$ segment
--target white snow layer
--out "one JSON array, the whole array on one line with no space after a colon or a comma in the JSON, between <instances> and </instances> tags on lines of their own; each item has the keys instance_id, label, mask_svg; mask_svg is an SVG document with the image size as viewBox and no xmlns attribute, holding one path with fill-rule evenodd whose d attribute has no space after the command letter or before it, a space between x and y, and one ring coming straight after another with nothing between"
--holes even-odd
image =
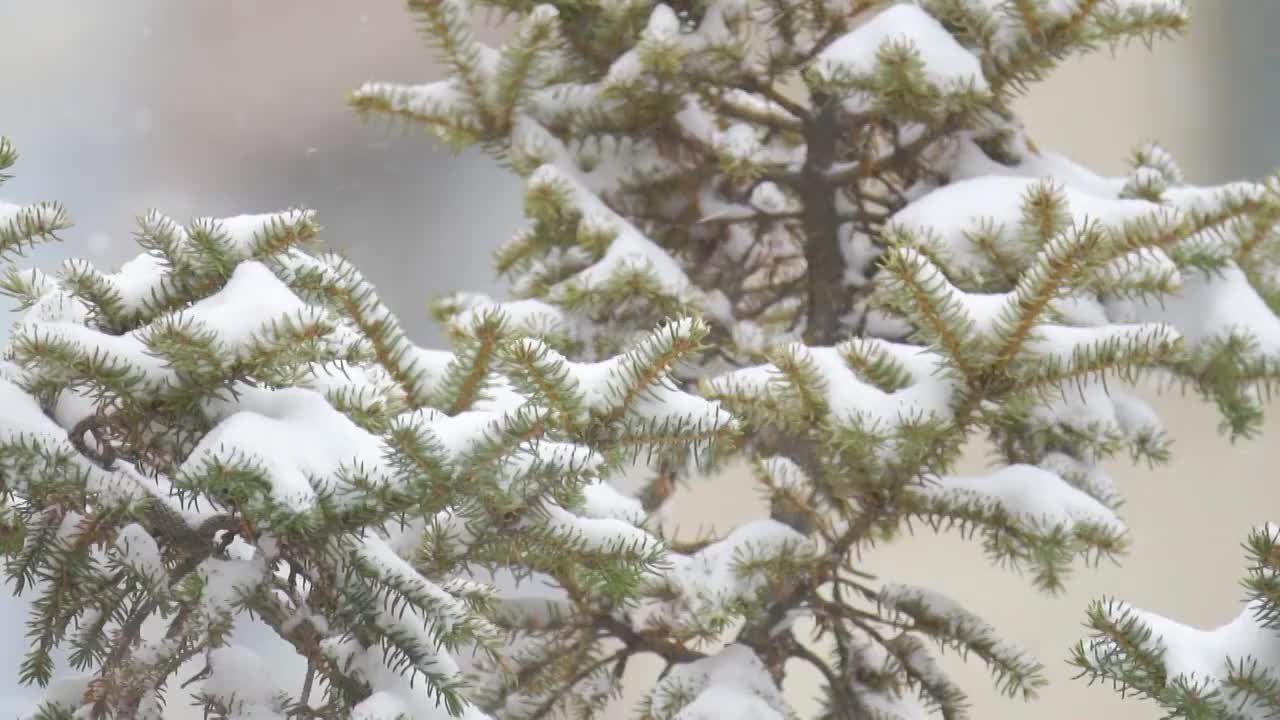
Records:
<instances>
[{"instance_id":1,"label":"white snow layer","mask_svg":"<svg viewBox=\"0 0 1280 720\"><path fill-rule=\"evenodd\" d=\"M1017 40L1025 38L1028 30L1016 6L1006 0L964 0L971 10L985 14L993 25L992 45L997 52L1004 52ZM1111 18L1119 18L1136 13L1183 16L1187 13L1185 0L1104 0L1090 17L1094 23ZM1052 18L1064 18L1078 9L1077 0L1041 0L1037 4L1041 12Z\"/></svg>"},{"instance_id":2,"label":"white snow layer","mask_svg":"<svg viewBox=\"0 0 1280 720\"><path fill-rule=\"evenodd\" d=\"M651 272L664 292L674 297L683 297L690 287L689 280L676 260L658 246L628 221L606 206L598 196L569 174L552 165L543 165L529 179L530 186L551 185L568 191L570 203L583 215L582 222L589 223L605 232L613 233L614 237L603 257L568 281L585 290L597 289L622 272Z\"/></svg>"},{"instance_id":3,"label":"white snow layer","mask_svg":"<svg viewBox=\"0 0 1280 720\"><path fill-rule=\"evenodd\" d=\"M790 711L764 665L754 652L744 645L731 644L715 655L693 662L674 665L658 684L652 694L654 708L669 712L678 708L673 706L679 699L692 698L673 716L677 720L721 720L728 717L737 720L783 720L790 716Z\"/></svg>"},{"instance_id":4,"label":"white snow layer","mask_svg":"<svg viewBox=\"0 0 1280 720\"><path fill-rule=\"evenodd\" d=\"M996 504L1014 516L1033 526L1057 526L1070 529L1081 522L1123 533L1124 526L1114 512L1093 497L1078 489L1050 471L1030 465L1010 465L988 475L971 477L945 476L928 481L921 493L927 496L944 497L957 504L972 501Z\"/></svg>"},{"instance_id":5,"label":"white snow layer","mask_svg":"<svg viewBox=\"0 0 1280 720\"><path fill-rule=\"evenodd\" d=\"M312 508L317 489L312 482L331 482L346 468L366 470L376 478L385 452L382 442L336 410L318 392L297 388L273 389L244 388L235 400L213 401L210 409L219 422L201 441L179 471L197 472L207 461L233 465L247 461L261 468L266 480L272 484L272 498L299 513Z\"/></svg>"},{"instance_id":6,"label":"white snow layer","mask_svg":"<svg viewBox=\"0 0 1280 720\"><path fill-rule=\"evenodd\" d=\"M814 551L812 542L790 527L772 519L759 519L738 526L725 537L690 555L670 554L671 569L665 574L664 582L680 594L679 615L687 612L696 617L699 613L730 607L735 599L749 599L762 587L765 578L761 574L742 572L742 562L753 559L762 560L775 557L799 557Z\"/></svg>"},{"instance_id":7,"label":"white snow layer","mask_svg":"<svg viewBox=\"0 0 1280 720\"><path fill-rule=\"evenodd\" d=\"M909 4L896 4L887 8L865 23L836 39L817 56L814 67L820 76L826 79L837 79L843 75L867 75L875 70L878 55L884 47L894 44L907 44L917 52L923 62L925 76L932 83L945 91L964 89L986 90L988 86L977 57L965 48L933 17L919 7Z\"/></svg>"},{"instance_id":8,"label":"white snow layer","mask_svg":"<svg viewBox=\"0 0 1280 720\"><path fill-rule=\"evenodd\" d=\"M972 238L993 227L1010 242L1020 223L1023 198L1043 179L1005 175L968 179L946 185L910 203L895 215L890 223L941 250L950 268L991 274L997 270ZM1154 299L1113 299L1104 303L1111 322L1136 323L1166 323L1192 344L1236 332L1254 337L1265 355L1280 356L1280 318L1273 314L1241 271L1232 264L1213 276L1197 272L1182 272L1179 293ZM1113 229L1142 219L1161 218L1164 224L1176 221L1182 209L1178 206L1162 206L1143 200L1108 197L1065 185L1058 185L1073 224L1079 228L1090 222L1100 222ZM1147 253L1146 272L1155 272L1151 262L1170 269L1168 258L1153 249ZM1203 192L1184 193L1186 204L1207 202Z\"/></svg>"}]
</instances>

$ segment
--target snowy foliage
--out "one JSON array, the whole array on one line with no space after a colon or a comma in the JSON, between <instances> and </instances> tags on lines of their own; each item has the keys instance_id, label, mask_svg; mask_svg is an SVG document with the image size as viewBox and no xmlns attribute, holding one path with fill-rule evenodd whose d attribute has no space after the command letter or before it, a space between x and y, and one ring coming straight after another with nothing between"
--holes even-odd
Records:
<instances>
[{"instance_id":1,"label":"snowy foliage","mask_svg":"<svg viewBox=\"0 0 1280 720\"><path fill-rule=\"evenodd\" d=\"M167 703L185 703L188 695L217 717L480 717L463 688L470 665L507 662L502 642L512 618L495 607L504 597L475 577L482 570L546 575L607 606L644 582L692 583L671 569L674 556L648 527L642 507L606 482L640 456L705 452L734 433L734 421L713 403L673 388L655 362L675 362L695 348L708 328L696 320L677 321L637 342L631 351L598 363L572 363L512 329L502 313L479 313L452 355L413 347L367 283L341 258L311 252L318 228L309 211L176 223L153 213L140 220L139 238L147 252L110 274L71 260L54 276L12 269L3 288L22 303L0 379L0 454L5 481L8 572L18 592L35 595L23 680L51 688L36 717L160 717ZM277 687L263 659L232 637L250 619L270 628L306 662L302 687ZM54 238L67 219L52 205L7 210L16 237L25 243ZM71 668L55 669L53 652L66 649ZM548 396L548 378L567 387ZM583 427L592 428L592 444L581 443Z\"/></svg>"},{"instance_id":2,"label":"snowy foliage","mask_svg":"<svg viewBox=\"0 0 1280 720\"><path fill-rule=\"evenodd\" d=\"M1058 590L1075 564L1120 554L1128 543L1116 486L1101 463L1122 453L1152 463L1168 458L1159 419L1131 387L1142 376L1192 390L1217 404L1233 437L1255 432L1280 351L1276 269L1280 190L1273 182L1188 186L1173 160L1156 145L1139 148L1127 177L1105 178L1032 144L1010 109L1013 98L1067 56L1102 45L1174 34L1187 16L1177 0L866 0L841 4L740 0L530 5L481 0L518 18L512 41L495 49L472 36L462 3L415 0L409 4L453 71L449 80L423 85L367 84L352 97L356 108L427 124L453 143L479 143L526 177L529 226L497 253L498 268L512 279L513 302L459 296L438 308L443 319L506 307L514 316L537 317L556 359L590 361L623 350L647 329L673 315L704 318L708 345L671 370L675 386L718 403L741 428L740 440L710 463L746 458L771 501L772 515L700 544L698 554L719 557L749 537L759 546L730 578L680 560L672 566L698 590L692 603L661 583L641 587L630 600L647 633L598 626L625 648L615 656L542 638L565 654L583 653L573 668L622 667L628 652L657 652L681 678L693 664L716 684L716 659L731 651L747 670L758 659L776 680L791 657L814 664L828 681L827 716L915 717L922 707L952 718L964 712L964 693L938 672L920 638L958 647L986 661L1004 690L1029 697L1040 683L1039 665L932 589L909 592L858 572L857 553L913 524L962 528L1003 565L1024 570L1042 590ZM1259 708L1280 708L1266 648L1181 637L1196 663L1152 652L1140 674L1123 631L1178 635L1177 627L1110 603L1090 618L1101 638L1076 658L1087 670L1186 711L1196 700L1170 694L1184 672L1215 679L1209 692L1238 680ZM662 456L632 467L621 490L655 511L694 467ZM987 476L959 478L950 471L962 442L987 438L1000 460ZM706 689L689 689L674 706L665 680L647 706L652 717L703 717ZM546 666L529 675L560 690L566 708L598 687L571 669ZM810 615L839 652L823 658L793 635L792 620ZM740 687L727 675L718 697L773 696ZM769 701L733 712L771 718Z\"/></svg>"},{"instance_id":3,"label":"snowy foliage","mask_svg":"<svg viewBox=\"0 0 1280 720\"><path fill-rule=\"evenodd\" d=\"M308 210L178 224L154 212L140 218L141 255L113 273L71 260L54 276L11 269L1 286L22 305L0 372L0 456L8 572L17 590L35 595L23 679L49 688L38 718L163 716L166 707L193 700L215 718L600 717L634 655L659 655L667 668L638 710L653 720L794 717L780 686L790 659L813 666L825 680L824 718L964 717L967 695L936 664L930 642L984 662L1002 691L1029 699L1043 683L1040 663L938 589L905 586L860 570L860 553L913 527L961 528L998 563L1055 592L1076 565L1122 554L1127 542L1117 489L1101 464L1121 454L1154 463L1167 458L1159 419L1131 388L1140 377L1160 378L1216 402L1233 437L1257 430L1263 400L1280 376L1279 187L1272 182L1193 187L1159 146L1139 148L1128 177L1105 178L1032 144L1009 108L1017 93L1076 51L1176 32L1187 18L1176 0L860 0L839 4L762 0L529 4L483 0L515 21L507 44L493 49L474 38L465 0L409 0L410 8L451 69L449 79L424 85L366 84L351 99L357 108L430 125L453 144L479 143L526 179L528 227L497 252L514 300L459 293L435 307L454 341L451 352L417 348L355 267L315 247L319 227ZM1248 608L1234 624L1203 633L1111 600L1097 605L1074 661L1089 675L1118 683L1189 717L1270 717L1280 710L1280 532L1266 527L1252 536ZM749 464L772 512L718 536L677 542L660 521L683 481L738 460ZM59 206L0 206L0 250L11 255L68 227ZM236 629L262 623L306 665L298 684L280 683ZM991 443L997 467L977 478L952 472L962 444L975 436ZM811 618L821 644L797 635L798 619Z\"/></svg>"}]
</instances>

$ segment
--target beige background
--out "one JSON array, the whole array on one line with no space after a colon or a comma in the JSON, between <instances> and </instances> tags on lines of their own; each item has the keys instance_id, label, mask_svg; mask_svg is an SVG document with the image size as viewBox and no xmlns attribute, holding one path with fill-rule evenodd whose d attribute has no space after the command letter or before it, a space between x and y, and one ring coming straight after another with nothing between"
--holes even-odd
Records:
<instances>
[{"instance_id":1,"label":"beige background","mask_svg":"<svg viewBox=\"0 0 1280 720\"><path fill-rule=\"evenodd\" d=\"M436 73L397 0L228 0L224 2L0 0L0 133L12 135L25 156L17 178L0 190L6 200L25 201L53 197L66 201L79 222L65 246L38 254L33 261L47 267L69 252L110 265L128 256L131 217L151 206L179 218L270 210L301 203L318 209L330 243L350 250L420 340L438 339L422 308L428 293L498 286L487 269L487 252L519 224L519 187L472 153L454 157L420 134L360 125L340 104L344 93L366 79L414 81ZM1261 438L1232 447L1218 438L1213 410L1189 399L1166 398L1157 405L1174 440L1175 463L1155 472L1122 466L1112 468L1130 500L1123 513L1133 529L1134 543L1123 568L1082 569L1061 597L1038 596L1021 578L988 567L977 546L925 533L869 555L867 565L890 579L935 585L981 613L1047 664L1054 684L1031 706L994 697L982 669L947 661L974 698L974 719L1157 718L1155 709L1073 680L1064 662L1090 599L1111 594L1206 627L1227 621L1238 611L1243 560L1240 544L1251 524L1280 519L1270 468L1276 421ZM1130 149L1147 138L1161 139L1195 180L1219 179L1233 168L1224 161L1234 114L1258 111L1241 102L1232 63L1255 50L1226 35L1228 8L1271 0L1202 0L1190 38L1149 53L1139 47L1068 63L1021 104L1035 141L1106 172L1119 172ZM759 512L754 489L738 477L723 477L690 489L678 512L685 526L725 526ZM11 677L24 646L20 603L0 598L0 678ZM813 678L798 674L786 687L799 709L808 709ZM0 684L0 716L11 717L30 696ZM977 452L966 471L982 469Z\"/></svg>"}]
</instances>

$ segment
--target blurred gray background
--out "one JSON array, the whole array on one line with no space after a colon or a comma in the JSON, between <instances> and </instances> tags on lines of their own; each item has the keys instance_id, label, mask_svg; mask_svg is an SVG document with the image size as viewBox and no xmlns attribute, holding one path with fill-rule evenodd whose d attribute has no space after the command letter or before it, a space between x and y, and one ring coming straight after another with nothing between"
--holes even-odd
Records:
<instances>
[{"instance_id":1,"label":"blurred gray background","mask_svg":"<svg viewBox=\"0 0 1280 720\"><path fill-rule=\"evenodd\" d=\"M301 205L318 210L329 246L348 252L376 283L415 336L433 333L424 309L428 293L456 288L496 289L487 251L512 233L520 221L520 184L473 152L453 153L421 129L362 120L344 106L345 95L368 79L419 82L439 74L428 51L398 0L230 2L139 0L91 4L74 0L0 0L0 67L5 68L0 105L0 132L11 138L23 157L3 191L8 201L63 200L77 222L68 242L37 259L53 263L66 252L110 265L132 256L133 218L153 207L183 224L194 217L274 211Z\"/></svg>"},{"instance_id":2,"label":"blurred gray background","mask_svg":"<svg viewBox=\"0 0 1280 720\"><path fill-rule=\"evenodd\" d=\"M132 255L132 218L152 207L178 220L307 206L318 211L327 243L352 255L420 343L439 343L424 309L430 295L458 289L497 291L488 253L520 224L519 185L475 153L453 154L422 132L361 121L342 104L346 93L367 79L419 81L439 74L398 0L242 0L167 2L160 0L0 0L0 133L12 137L23 157L0 195L8 201L62 200L78 222L63 245L40 250L31 261L48 269L70 253L110 267ZM1269 447L1280 424L1273 421L1264 437L1232 448L1216 436L1214 412L1190 399L1162 398L1158 404L1175 442L1175 464L1155 472L1121 466L1113 468L1131 500L1125 511L1135 539L1124 568L1081 569L1067 594L1050 598L1035 594L1021 578L989 568L974 545L925 534L875 552L866 563L896 580L936 585L986 616L1049 665L1054 683L1033 706L995 697L982 669L947 661L974 695L974 718L1156 718L1155 709L1073 680L1064 661L1090 599L1107 594L1208 627L1228 621L1238 611L1243 559L1239 545L1251 524L1280 519L1279 495L1267 464L1280 459ZM1280 83L1267 73L1276 55L1268 28L1280 27L1280 4L1267 0L1195 1L1193 31L1180 42L1124 49L1069 63L1024 100L1022 112L1035 140L1106 173L1120 172L1130 148L1149 138L1163 141L1197 183L1267 174L1280 162L1274 119L1280 111ZM693 487L675 513L685 526L723 526L759 512L755 490L733 474ZM13 677L25 644L21 603L0 598L0 678ZM31 692L0 683L0 718L24 710ZM812 678L796 674L786 688L801 711L809 707ZM976 451L969 471L982 468Z\"/></svg>"}]
</instances>

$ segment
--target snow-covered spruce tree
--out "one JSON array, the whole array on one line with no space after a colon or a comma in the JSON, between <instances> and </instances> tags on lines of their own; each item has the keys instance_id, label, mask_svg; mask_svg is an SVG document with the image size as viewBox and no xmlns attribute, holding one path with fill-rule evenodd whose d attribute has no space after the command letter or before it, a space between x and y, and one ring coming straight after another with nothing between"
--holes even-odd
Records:
<instances>
[{"instance_id":1,"label":"snow-covered spruce tree","mask_svg":"<svg viewBox=\"0 0 1280 720\"><path fill-rule=\"evenodd\" d=\"M50 687L34 718L163 718L193 702L216 718L478 718L459 662L516 671L504 643L516 607L495 604L494 589L533 572L552 578L594 607L619 607L664 566L666 549L643 525L642 507L600 480L612 468L632 457L711 448L736 427L717 404L665 386L666 366L694 352L708 328L696 320L674 322L635 341L630 351L600 365L561 369L586 394L576 416L538 399L546 366L530 361L535 346L518 343L516 326L497 313L477 314L451 355L411 345L366 281L343 259L310 251L319 228L309 211L176 223L154 212L140 218L137 239L145 252L112 274L73 259L54 276L8 268L0 287L22 305L0 369L0 479L3 483L6 570L13 587L34 597L21 680ZM0 206L0 252L11 255L68 227L68 216L59 205ZM278 687L279 671L242 643L245 630L276 634L300 659L297 686ZM0 145L0 171L15 159L8 143ZM55 671L58 647L73 673ZM663 638L650 638L654 649L675 646ZM582 660L566 653L562 669Z\"/></svg>"},{"instance_id":2,"label":"snow-covered spruce tree","mask_svg":"<svg viewBox=\"0 0 1280 720\"><path fill-rule=\"evenodd\" d=\"M1126 546L1117 490L1100 463L1120 454L1156 464L1168 456L1158 417L1130 389L1142 377L1196 392L1217 405L1232 438L1256 431L1280 350L1276 183L1188 186L1174 161L1155 144L1136 150L1128 176L1108 179L1033 145L1010 108L1018 94L1069 56L1103 46L1175 34L1188 20L1180 0L756 0L480 1L512 31L502 48L486 47L469 30L473 9L463 0L410 0L409 8L452 72L446 80L423 85L368 83L351 98L358 110L429 126L451 144L481 146L525 179L528 227L497 252L497 266L512 280L513 302L460 293L438 306L461 340L494 311L529 337L504 355L535 381L520 387L588 445L602 436L591 417L595 386L581 364L619 352L669 317L698 317L706 330L696 351L628 372L670 375L675 387L719 403L740 427L738 442L692 456L684 445L634 457L606 480L652 513L697 472L742 457L771 501L771 516L666 552L665 566L619 603L544 574L497 602L513 605L543 593L549 608L508 629L505 665L479 675L472 698L499 718L538 718L563 707L591 716L635 653L657 653L667 668L641 710L650 718L788 717L779 688L788 660L812 665L826 681L824 718L963 716L965 693L935 667L929 642L981 658L1007 693L1030 697L1042 682L1040 665L936 590L905 586L859 571L858 553L914 525L963 529L999 564L1027 571L1036 587L1057 590L1073 564L1118 555ZM1113 602L1100 603L1089 616L1097 636L1076 653L1082 669L1191 717L1268 717L1280 710L1278 534L1268 528L1252 538L1251 604L1239 621L1216 633L1200 633ZM996 467L983 477L950 474L963 442L978 437L995 449ZM820 648L795 637L793 622L814 619ZM699 437L697 429L655 425L652 431Z\"/></svg>"}]
</instances>

